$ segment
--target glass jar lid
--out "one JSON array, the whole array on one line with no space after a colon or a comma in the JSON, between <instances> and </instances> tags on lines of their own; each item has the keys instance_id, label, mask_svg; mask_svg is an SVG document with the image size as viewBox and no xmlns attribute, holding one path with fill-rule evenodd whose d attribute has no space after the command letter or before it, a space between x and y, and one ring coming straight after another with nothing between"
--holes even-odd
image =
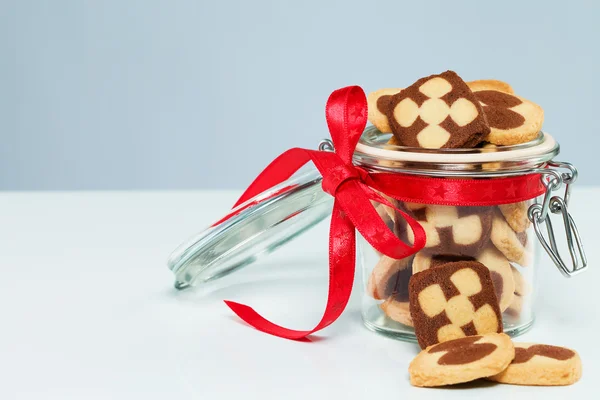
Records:
<instances>
[{"instance_id":1,"label":"glass jar lid","mask_svg":"<svg viewBox=\"0 0 600 400\"><path fill-rule=\"evenodd\" d=\"M475 174L482 177L488 175L516 175L541 166L555 157L559 152L559 145L552 136L541 131L534 140L521 144L509 146L491 146L457 149L426 149L400 146L388 143L393 134L387 133L382 133L373 126L368 126L361 137L354 154L354 164L378 170L435 175L469 176Z\"/></svg>"},{"instance_id":2,"label":"glass jar lid","mask_svg":"<svg viewBox=\"0 0 600 400\"><path fill-rule=\"evenodd\" d=\"M259 256L269 254L277 248L313 226L331 214L333 198L321 190L321 176L314 167L307 172L299 175L256 196L232 210L230 214L209 228L180 245L171 255L167 264L176 276L175 288L182 289L197 283L217 279L255 261Z\"/></svg>"}]
</instances>

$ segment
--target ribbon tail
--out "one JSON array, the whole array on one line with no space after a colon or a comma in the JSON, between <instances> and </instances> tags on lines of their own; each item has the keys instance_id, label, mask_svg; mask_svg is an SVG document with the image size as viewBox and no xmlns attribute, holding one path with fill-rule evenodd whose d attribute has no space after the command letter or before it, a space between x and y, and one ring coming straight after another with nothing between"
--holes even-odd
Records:
<instances>
[{"instance_id":1,"label":"ribbon tail","mask_svg":"<svg viewBox=\"0 0 600 400\"><path fill-rule=\"evenodd\" d=\"M318 324L311 330L295 330L283 327L272 322L263 317L252 308L246 305L230 301L225 301L228 307L244 321L258 330L272 335L288 339L297 340L303 339L309 335L330 325L341 315L349 300L354 279L355 255L355 231L351 221L336 200L334 204L330 228L329 245L329 281L327 305L322 318Z\"/></svg>"}]
</instances>

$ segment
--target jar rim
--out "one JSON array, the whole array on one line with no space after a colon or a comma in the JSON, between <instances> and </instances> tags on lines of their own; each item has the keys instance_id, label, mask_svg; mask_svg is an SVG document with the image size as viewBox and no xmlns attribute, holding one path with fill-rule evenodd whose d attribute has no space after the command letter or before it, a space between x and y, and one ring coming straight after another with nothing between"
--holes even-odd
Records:
<instances>
[{"instance_id":1,"label":"jar rim","mask_svg":"<svg viewBox=\"0 0 600 400\"><path fill-rule=\"evenodd\" d=\"M541 131L535 139L526 143L510 146L500 146L496 148L440 149L425 149L391 145L387 143L392 134L382 133L373 126L368 126L363 133L354 154L353 160L355 164L371 168L392 171L421 173L440 171L444 174L455 175L474 174L502 174L507 172L514 174L541 167L547 162L553 159L559 152L560 146L550 134Z\"/></svg>"}]
</instances>

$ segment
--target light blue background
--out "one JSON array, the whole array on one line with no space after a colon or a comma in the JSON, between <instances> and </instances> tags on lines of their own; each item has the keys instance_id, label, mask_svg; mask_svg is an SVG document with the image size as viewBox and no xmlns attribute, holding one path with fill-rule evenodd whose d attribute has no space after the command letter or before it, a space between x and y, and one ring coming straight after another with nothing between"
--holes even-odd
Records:
<instances>
[{"instance_id":1,"label":"light blue background","mask_svg":"<svg viewBox=\"0 0 600 400\"><path fill-rule=\"evenodd\" d=\"M453 68L465 79L494 78L509 81L519 94L538 102L546 111L545 129L556 136L562 145L562 158L579 166L582 184L600 183L597 173L600 91L598 73L600 2L594 1L262 1L65 1L0 1L0 189L24 190L69 189L128 189L243 188L279 152L293 146L314 147L327 133L324 117L324 104L332 89L359 83L367 92L383 87L404 86L423 76Z\"/></svg>"}]
</instances>

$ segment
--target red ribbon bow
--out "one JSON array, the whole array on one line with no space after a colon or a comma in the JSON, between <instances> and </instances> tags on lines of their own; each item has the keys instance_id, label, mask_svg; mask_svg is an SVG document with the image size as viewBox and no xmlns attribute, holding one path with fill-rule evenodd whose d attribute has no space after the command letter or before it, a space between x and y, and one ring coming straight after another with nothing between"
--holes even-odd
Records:
<instances>
[{"instance_id":1,"label":"red ribbon bow","mask_svg":"<svg viewBox=\"0 0 600 400\"><path fill-rule=\"evenodd\" d=\"M266 190L285 181L309 161L313 162L323 177L322 186L324 191L335 197L330 228L329 243L329 279L328 300L322 319L313 329L304 331L288 329L268 321L249 306L230 301L224 301L239 317L258 330L277 336L290 339L301 339L332 324L345 309L350 296L354 278L355 258L355 227L373 248L390 257L397 259L408 257L424 247L426 240L425 232L419 223L378 194L374 189L396 199L410 202L464 206L491 205L516 202L533 198L543 193L544 188L539 174L496 179L453 179L421 177L395 173L370 173L352 164L352 155L367 122L367 102L363 91L358 85L335 90L329 97L326 108L326 118L336 152L332 152L293 148L283 153L264 169L235 204L234 208ZM382 220L372 204L372 200L394 208L407 222L414 232L414 243L411 247L399 240Z\"/></svg>"},{"instance_id":2,"label":"red ribbon bow","mask_svg":"<svg viewBox=\"0 0 600 400\"><path fill-rule=\"evenodd\" d=\"M322 319L313 329L304 331L288 329L268 321L248 306L229 301L225 303L242 319L257 329L270 334L290 339L300 339L326 327L335 321L345 309L350 296L354 278L355 256L355 227L368 242L378 251L392 258L401 259L417 252L425 245L425 233L419 223L397 208L397 212L404 216L414 232L415 242L411 247L399 240L381 219L370 200L374 200L394 208L388 201L365 184L368 173L352 164L352 155L367 122L367 104L365 95L361 87L355 86L337 90L330 95L326 108L326 117L332 140L335 148L335 152L328 152L294 148L285 152L273 161L255 180L236 203L234 207L291 177L294 173L309 161L313 162L323 177L322 185L323 190L335 197L330 228L329 245L329 265L330 273L327 305Z\"/></svg>"}]
</instances>

